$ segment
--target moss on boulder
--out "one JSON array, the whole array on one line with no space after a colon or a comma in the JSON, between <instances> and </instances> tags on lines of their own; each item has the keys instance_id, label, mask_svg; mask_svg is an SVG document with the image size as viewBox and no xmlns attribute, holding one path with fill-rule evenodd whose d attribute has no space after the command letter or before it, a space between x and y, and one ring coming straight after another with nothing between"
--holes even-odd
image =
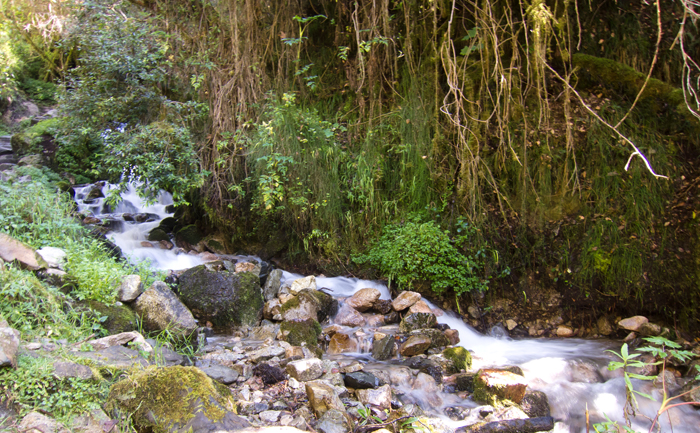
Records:
<instances>
[{"instance_id":1,"label":"moss on boulder","mask_svg":"<svg viewBox=\"0 0 700 433\"><path fill-rule=\"evenodd\" d=\"M307 347L315 349L318 348L318 337L322 334L322 329L318 321L311 319L295 321L286 321L281 323L280 328L281 340L285 341L294 346L301 346L303 342Z\"/></svg>"},{"instance_id":2,"label":"moss on boulder","mask_svg":"<svg viewBox=\"0 0 700 433\"><path fill-rule=\"evenodd\" d=\"M240 326L256 326L261 320L264 303L258 275L251 272L234 273L229 271L211 269L205 265L200 265L186 271L180 275L178 291L182 301L193 313L200 320L209 321L217 327Z\"/></svg>"},{"instance_id":3,"label":"moss on boulder","mask_svg":"<svg viewBox=\"0 0 700 433\"><path fill-rule=\"evenodd\" d=\"M198 368L176 366L163 368L151 367L141 370L134 370L129 377L112 385L105 407L107 411L130 416L138 432L173 432L231 430L237 430L249 426L248 422L234 414L235 408L228 389L214 381Z\"/></svg>"},{"instance_id":4,"label":"moss on boulder","mask_svg":"<svg viewBox=\"0 0 700 433\"><path fill-rule=\"evenodd\" d=\"M197 227L193 224L191 224L182 228L176 232L175 236L177 243L185 243L191 246L197 245L203 238L202 234Z\"/></svg>"},{"instance_id":5,"label":"moss on boulder","mask_svg":"<svg viewBox=\"0 0 700 433\"><path fill-rule=\"evenodd\" d=\"M450 373L456 373L462 370L468 371L471 367L472 361L471 353L463 347L458 346L454 347L446 348L442 353L443 356L450 361L454 368L454 371L447 371Z\"/></svg>"},{"instance_id":6,"label":"moss on boulder","mask_svg":"<svg viewBox=\"0 0 700 433\"><path fill-rule=\"evenodd\" d=\"M138 330L138 320L137 316L132 309L124 305L114 305L110 306L94 300L90 300L85 302L98 316L107 318L102 323L102 327L111 335Z\"/></svg>"}]
</instances>

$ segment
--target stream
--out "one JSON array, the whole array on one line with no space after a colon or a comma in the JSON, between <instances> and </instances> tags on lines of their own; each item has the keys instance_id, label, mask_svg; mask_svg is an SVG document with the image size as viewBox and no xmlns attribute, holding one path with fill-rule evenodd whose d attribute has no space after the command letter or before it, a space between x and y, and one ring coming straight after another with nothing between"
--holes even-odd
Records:
<instances>
[{"instance_id":1,"label":"stream","mask_svg":"<svg viewBox=\"0 0 700 433\"><path fill-rule=\"evenodd\" d=\"M577 433L586 431L585 411L588 407L591 423L601 422L608 418L624 424L625 384L621 371L608 371L607 364L615 358L605 350L619 350L621 343L616 341L575 339L512 339L505 335L495 336L483 335L465 323L455 313L443 312L437 316L438 322L459 331L459 345L469 350L473 357L473 371L486 367L517 365L521 368L528 383L528 390L543 391L548 397L552 416L557 422L553 431ZM113 208L107 205L104 198L114 186L105 183L100 194L96 194L93 185L75 187L75 198L80 212L94 216L108 222L109 231L106 236L118 246L131 262L149 260L152 267L161 270L182 270L205 263L200 256L185 253L176 247L170 248L145 243L147 234L160 223L162 219L173 215L166 211L173 199L168 193L162 192L154 204L146 205L133 188L122 194L122 201ZM457 395L408 387L400 391L408 395L425 410L441 415L453 427L463 425L464 421L452 421L442 413L449 407L478 407L469 399L461 399ZM342 277L325 278L316 276L317 287L327 288L329 293L338 298L346 298L363 288L375 288L381 292L381 299L390 299L389 289L381 282ZM632 419L632 427L639 432L647 432L663 397L662 389L651 381L634 381L635 388L654 397L657 401L637 396L640 407L638 415ZM681 433L700 432L700 413L690 405L672 408L660 418L661 431ZM368 330L366 344L360 344L360 352L328 356L359 360L368 370L392 368L388 363L374 360L370 352L372 330ZM305 276L284 272L282 283L289 285L294 280Z\"/></svg>"}]
</instances>

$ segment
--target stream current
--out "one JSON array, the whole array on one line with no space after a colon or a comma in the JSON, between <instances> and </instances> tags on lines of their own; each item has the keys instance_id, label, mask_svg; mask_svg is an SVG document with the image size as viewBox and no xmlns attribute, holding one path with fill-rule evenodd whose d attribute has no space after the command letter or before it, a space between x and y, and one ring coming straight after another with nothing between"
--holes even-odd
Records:
<instances>
[{"instance_id":1,"label":"stream current","mask_svg":"<svg viewBox=\"0 0 700 433\"><path fill-rule=\"evenodd\" d=\"M504 335L496 336L483 335L465 323L452 312L438 312L438 323L446 324L459 331L459 345L469 350L473 357L473 372L483 367L516 366L521 368L528 383L528 390L543 391L548 397L552 416L557 421L553 431L557 433L580 433L586 431L585 411L588 407L591 424L605 421L606 417L624 425L625 385L621 371L608 371L607 364L615 358L605 350L619 351L621 342L598 340L541 338L537 339L512 339ZM110 222L107 237L119 247L131 262L149 260L151 267L160 270L182 270L205 263L200 257L182 252L177 248L168 249L153 247L145 243L147 234L159 225L161 219L171 216L166 209L173 203L171 195L163 191L153 204L147 205L132 188L122 194L122 201L112 208L105 203L104 197L115 187L105 183L100 194L95 198L94 185L75 187L75 198L79 211ZM440 414L448 407L478 407L477 403L454 395L414 387L399 389L428 412ZM662 387L653 382L633 380L635 389L652 396L656 401L637 396L639 407L636 417L630 418L634 431L647 432L663 397ZM381 299L391 299L389 289L381 282L342 277L316 277L317 286L325 288L341 301L363 288L375 288L381 292ZM662 432L691 433L700 432L700 413L691 406L685 405L668 410L658 421ZM360 346L360 352L328 356L339 358L352 358L364 363L366 370L392 368L388 363L374 360L368 350L372 342L368 340ZM282 285L288 284L303 276L284 271ZM444 415L445 421L453 427L463 425L464 421L451 421ZM260 260L250 256L239 256L246 261ZM139 219L145 222L137 222L133 215L147 215ZM371 339L372 331L364 333ZM429 304L432 309L439 310L435 305ZM679 389L671 389L671 395Z\"/></svg>"}]
</instances>

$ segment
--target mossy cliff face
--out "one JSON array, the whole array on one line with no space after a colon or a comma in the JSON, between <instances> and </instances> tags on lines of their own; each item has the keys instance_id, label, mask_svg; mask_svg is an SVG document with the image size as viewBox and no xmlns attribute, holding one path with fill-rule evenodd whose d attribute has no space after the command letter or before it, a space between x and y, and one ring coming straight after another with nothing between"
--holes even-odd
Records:
<instances>
[{"instance_id":1,"label":"mossy cliff face","mask_svg":"<svg viewBox=\"0 0 700 433\"><path fill-rule=\"evenodd\" d=\"M264 302L258 276L250 272L233 273L224 270L218 271L207 268L204 264L185 271L180 277L179 290L180 298L199 320L209 321L217 327L240 326L256 326L262 317L262 311Z\"/></svg>"},{"instance_id":2,"label":"mossy cliff face","mask_svg":"<svg viewBox=\"0 0 700 433\"><path fill-rule=\"evenodd\" d=\"M247 427L248 423L234 414L235 408L228 389L214 381L197 368L176 366L165 368L150 367L140 371L133 371L128 378L114 384L111 388L105 408L109 412L129 414L138 432L184 432L189 430L200 431L206 427L219 427L232 430Z\"/></svg>"}]
</instances>

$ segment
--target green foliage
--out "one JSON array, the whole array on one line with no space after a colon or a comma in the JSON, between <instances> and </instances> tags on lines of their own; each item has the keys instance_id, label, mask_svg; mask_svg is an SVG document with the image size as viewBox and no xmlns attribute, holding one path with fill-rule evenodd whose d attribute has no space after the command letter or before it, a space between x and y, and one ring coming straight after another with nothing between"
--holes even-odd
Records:
<instances>
[{"instance_id":1,"label":"green foliage","mask_svg":"<svg viewBox=\"0 0 700 433\"><path fill-rule=\"evenodd\" d=\"M20 81L19 86L27 95L31 99L35 101L43 102L48 104L52 104L56 102L57 93L58 87L53 83L26 77Z\"/></svg>"},{"instance_id":2,"label":"green foliage","mask_svg":"<svg viewBox=\"0 0 700 433\"><path fill-rule=\"evenodd\" d=\"M456 247L464 247L474 231L465 223L460 224L457 235L452 240L448 231L443 230L433 221L421 223L417 221L410 221L403 224L394 224L386 226L379 240L371 246L368 254L354 258L357 263L369 263L378 267L381 273L389 278L389 282L395 281L400 288L410 288L416 281L430 281L433 292L442 293L449 287L458 295L475 290L482 291L486 290L488 282L482 275L484 265L483 250L478 250L474 254L464 255Z\"/></svg>"},{"instance_id":3,"label":"green foliage","mask_svg":"<svg viewBox=\"0 0 700 433\"><path fill-rule=\"evenodd\" d=\"M108 382L94 379L84 380L77 378L59 378L53 374L52 359L20 355L17 369L0 369L0 390L18 406L21 417L34 410L51 414L57 421L69 424L72 417L84 414L96 409L101 409L101 403L107 396L109 389Z\"/></svg>"}]
</instances>

